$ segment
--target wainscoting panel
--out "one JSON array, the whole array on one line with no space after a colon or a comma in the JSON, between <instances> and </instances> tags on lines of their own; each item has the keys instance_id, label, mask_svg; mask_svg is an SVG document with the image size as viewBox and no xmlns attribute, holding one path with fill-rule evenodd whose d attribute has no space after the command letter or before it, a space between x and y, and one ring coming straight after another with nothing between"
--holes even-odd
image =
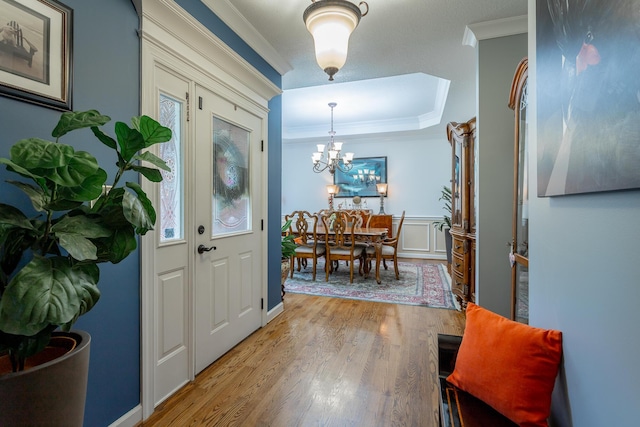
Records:
<instances>
[{"instance_id":1,"label":"wainscoting panel","mask_svg":"<svg viewBox=\"0 0 640 427\"><path fill-rule=\"evenodd\" d=\"M430 227L425 227L423 223L419 221L409 220L405 217L405 218L400 238L399 252L408 254L413 253L420 253L429 252L430 248ZM394 227L397 228L399 219L394 218Z\"/></svg>"},{"instance_id":2,"label":"wainscoting panel","mask_svg":"<svg viewBox=\"0 0 640 427\"><path fill-rule=\"evenodd\" d=\"M435 246L434 248L434 252L446 255L446 248L445 235L444 230L441 232L434 228L432 228L433 231L435 235L434 242Z\"/></svg>"},{"instance_id":3,"label":"wainscoting panel","mask_svg":"<svg viewBox=\"0 0 640 427\"><path fill-rule=\"evenodd\" d=\"M444 234L436 230L433 226L434 222L443 219L435 217L409 216L405 215L403 228L400 236L398 256L404 258L435 259L439 260L446 259L446 254L444 238ZM397 229L400 218L394 216L393 221L394 229Z\"/></svg>"}]
</instances>

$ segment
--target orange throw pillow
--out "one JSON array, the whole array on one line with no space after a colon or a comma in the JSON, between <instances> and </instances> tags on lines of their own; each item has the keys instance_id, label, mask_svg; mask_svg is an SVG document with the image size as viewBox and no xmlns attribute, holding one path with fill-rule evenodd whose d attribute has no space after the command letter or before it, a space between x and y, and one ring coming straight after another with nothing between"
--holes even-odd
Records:
<instances>
[{"instance_id":1,"label":"orange throw pillow","mask_svg":"<svg viewBox=\"0 0 640 427\"><path fill-rule=\"evenodd\" d=\"M466 325L453 373L447 379L450 383L480 399L517 424L528 427L548 426L547 419L550 415L551 397L562 354L562 335L560 331L540 329L510 320L469 302L466 311Z\"/></svg>"}]
</instances>

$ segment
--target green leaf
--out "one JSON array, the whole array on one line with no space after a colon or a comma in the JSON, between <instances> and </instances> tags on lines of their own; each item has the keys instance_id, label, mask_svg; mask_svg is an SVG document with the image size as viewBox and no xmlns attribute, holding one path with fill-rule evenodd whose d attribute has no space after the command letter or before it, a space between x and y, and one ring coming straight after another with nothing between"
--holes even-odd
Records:
<instances>
[{"instance_id":1,"label":"green leaf","mask_svg":"<svg viewBox=\"0 0 640 427\"><path fill-rule=\"evenodd\" d=\"M62 198L64 199L58 199L44 206L46 209L54 211L65 211L77 208L81 206L83 202L79 201L72 201Z\"/></svg>"},{"instance_id":2,"label":"green leaf","mask_svg":"<svg viewBox=\"0 0 640 427\"><path fill-rule=\"evenodd\" d=\"M8 282L8 276L12 274L20 261L25 250L31 246L38 237L36 233L20 228L12 228L4 229L0 226L0 245L4 245L2 253L0 257L0 295Z\"/></svg>"},{"instance_id":3,"label":"green leaf","mask_svg":"<svg viewBox=\"0 0 640 427\"><path fill-rule=\"evenodd\" d=\"M69 145L56 143L38 138L30 138L21 140L14 144L10 150L11 156L11 160L16 164L31 171L38 169L55 169L66 165L70 162L74 155L74 151L73 147Z\"/></svg>"},{"instance_id":4,"label":"green leaf","mask_svg":"<svg viewBox=\"0 0 640 427\"><path fill-rule=\"evenodd\" d=\"M136 183L131 182L127 182L126 185L130 188L135 191L140 201L144 207L151 222L154 225L156 221L156 212L151 201L147 196L140 185Z\"/></svg>"},{"instance_id":5,"label":"green leaf","mask_svg":"<svg viewBox=\"0 0 640 427\"><path fill-rule=\"evenodd\" d=\"M97 260L97 248L90 240L80 235L59 232L55 234L59 241L60 246L68 252L70 256L79 261L90 260Z\"/></svg>"},{"instance_id":6,"label":"green leaf","mask_svg":"<svg viewBox=\"0 0 640 427\"><path fill-rule=\"evenodd\" d=\"M116 163L117 167L123 170L127 167L127 162L122 156L120 152L117 152L118 160Z\"/></svg>"},{"instance_id":7,"label":"green leaf","mask_svg":"<svg viewBox=\"0 0 640 427\"><path fill-rule=\"evenodd\" d=\"M172 137L172 130L163 126L155 120L148 116L144 115L139 118L138 129L143 136L145 143L145 148L155 144L170 141Z\"/></svg>"},{"instance_id":8,"label":"green leaf","mask_svg":"<svg viewBox=\"0 0 640 427\"><path fill-rule=\"evenodd\" d=\"M7 170L17 173L25 177L29 178L33 180L41 186L44 186L44 180L42 177L35 175L28 170L14 163L8 159L4 158L0 158L0 163L7 165Z\"/></svg>"},{"instance_id":9,"label":"green leaf","mask_svg":"<svg viewBox=\"0 0 640 427\"><path fill-rule=\"evenodd\" d=\"M35 210L42 212L46 209L44 207L47 202L47 198L46 194L42 190L42 189L19 181L7 180L8 183L15 186L19 188L28 195Z\"/></svg>"},{"instance_id":10,"label":"green leaf","mask_svg":"<svg viewBox=\"0 0 640 427\"><path fill-rule=\"evenodd\" d=\"M109 238L96 240L96 244L98 248L98 259L102 259L107 260L115 264L118 263L127 257L130 253L136 249L137 245L137 241L134 229L129 223L128 226L116 230Z\"/></svg>"},{"instance_id":11,"label":"green leaf","mask_svg":"<svg viewBox=\"0 0 640 427\"><path fill-rule=\"evenodd\" d=\"M52 233L68 233L75 234L90 238L108 237L111 233L111 231L96 219L90 218L84 215L68 216L69 215L63 217L55 224L51 228Z\"/></svg>"},{"instance_id":12,"label":"green leaf","mask_svg":"<svg viewBox=\"0 0 640 427\"><path fill-rule=\"evenodd\" d=\"M149 181L154 182L162 182L163 178L160 171L155 168L151 168L140 166L132 165L131 169L141 174L146 177Z\"/></svg>"},{"instance_id":13,"label":"green leaf","mask_svg":"<svg viewBox=\"0 0 640 427\"><path fill-rule=\"evenodd\" d=\"M110 230L102 224L96 219L90 218L81 214L79 215L62 217L57 223L53 225L51 231L54 232L60 232L80 234L86 237L91 238L106 237L111 234Z\"/></svg>"},{"instance_id":14,"label":"green leaf","mask_svg":"<svg viewBox=\"0 0 640 427\"><path fill-rule=\"evenodd\" d=\"M0 228L15 227L25 229L31 231L36 231L32 224L26 216L18 209L10 205L0 203Z\"/></svg>"},{"instance_id":15,"label":"green leaf","mask_svg":"<svg viewBox=\"0 0 640 427\"><path fill-rule=\"evenodd\" d=\"M49 174L43 175L60 185L70 187L82 185L85 180L93 175L100 169L97 161L89 152L79 151L72 158L67 165L55 169Z\"/></svg>"},{"instance_id":16,"label":"green leaf","mask_svg":"<svg viewBox=\"0 0 640 427\"><path fill-rule=\"evenodd\" d=\"M94 174L87 177L79 186L69 187L60 187L58 190L58 199L65 199L67 200L84 202L96 199L102 194L103 186L107 179L107 173L102 169L98 169Z\"/></svg>"},{"instance_id":17,"label":"green leaf","mask_svg":"<svg viewBox=\"0 0 640 427\"><path fill-rule=\"evenodd\" d=\"M93 307L97 301L100 294L97 286L99 275L98 267L94 264L88 264L72 266L69 259L65 257L55 257L49 258L35 257L9 282L0 302L0 330L10 334L31 336L50 325L65 325Z\"/></svg>"},{"instance_id":18,"label":"green leaf","mask_svg":"<svg viewBox=\"0 0 640 427\"><path fill-rule=\"evenodd\" d=\"M135 228L136 233L144 235L147 231L152 230L155 223L155 210L152 211L153 217L150 216L149 208L153 209L145 194L142 191L137 184L127 182L127 186L133 189L138 193L138 198L128 192L124 192L122 203L123 213L125 217ZM142 193L144 199L140 198Z\"/></svg>"},{"instance_id":19,"label":"green leaf","mask_svg":"<svg viewBox=\"0 0 640 427\"><path fill-rule=\"evenodd\" d=\"M125 123L117 122L115 126L115 130L118 143L120 147L120 153L123 159L128 163L136 153L145 147L145 142L141 133L134 129L129 128Z\"/></svg>"},{"instance_id":20,"label":"green leaf","mask_svg":"<svg viewBox=\"0 0 640 427\"><path fill-rule=\"evenodd\" d=\"M168 172L172 169L167 165L165 161L149 151L146 151L138 155L134 156L133 160L140 160L148 162L159 168Z\"/></svg>"},{"instance_id":21,"label":"green leaf","mask_svg":"<svg viewBox=\"0 0 640 427\"><path fill-rule=\"evenodd\" d=\"M119 188L114 188L105 196L100 198L95 206L99 209L94 209L93 212L97 213L101 216L103 221L109 228L113 229L130 226L129 222L125 217L123 213L122 202L123 197L126 192L124 188L118 187Z\"/></svg>"},{"instance_id":22,"label":"green leaf","mask_svg":"<svg viewBox=\"0 0 640 427\"><path fill-rule=\"evenodd\" d=\"M91 127L91 129L95 136L104 144L113 149L117 149L117 144L115 140L103 132L97 127Z\"/></svg>"},{"instance_id":23,"label":"green leaf","mask_svg":"<svg viewBox=\"0 0 640 427\"><path fill-rule=\"evenodd\" d=\"M96 219L91 219L84 215L78 215L74 216L65 216L50 229L59 240L59 245L68 252L70 256L79 261L90 260L97 260L97 250L95 245L89 238L95 238L108 237L113 233Z\"/></svg>"},{"instance_id":24,"label":"green leaf","mask_svg":"<svg viewBox=\"0 0 640 427\"><path fill-rule=\"evenodd\" d=\"M140 131L140 122L141 116L135 116L131 118L132 127L138 131Z\"/></svg>"},{"instance_id":25,"label":"green leaf","mask_svg":"<svg viewBox=\"0 0 640 427\"><path fill-rule=\"evenodd\" d=\"M34 167L29 171L39 176L46 178L58 184L67 187L74 187L80 185L89 177L97 172L99 168L98 163L95 157L85 151L74 152L72 146L69 150L65 150L64 155L65 163L55 167ZM64 146L64 144L53 144L55 145Z\"/></svg>"},{"instance_id":26,"label":"green leaf","mask_svg":"<svg viewBox=\"0 0 640 427\"><path fill-rule=\"evenodd\" d=\"M52 133L53 137L58 138L73 130L84 128L104 125L112 119L110 117L102 115L97 110L90 110L83 112L67 112L63 113Z\"/></svg>"}]
</instances>

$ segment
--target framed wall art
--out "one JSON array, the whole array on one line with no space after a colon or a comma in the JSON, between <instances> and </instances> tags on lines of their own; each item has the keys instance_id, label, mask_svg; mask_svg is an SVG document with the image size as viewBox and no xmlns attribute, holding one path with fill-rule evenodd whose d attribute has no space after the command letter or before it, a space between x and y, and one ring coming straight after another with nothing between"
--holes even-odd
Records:
<instances>
[{"instance_id":1,"label":"framed wall art","mask_svg":"<svg viewBox=\"0 0 640 427\"><path fill-rule=\"evenodd\" d=\"M0 95L61 110L71 110L72 78L72 9L55 0L0 0Z\"/></svg>"},{"instance_id":2,"label":"framed wall art","mask_svg":"<svg viewBox=\"0 0 640 427\"><path fill-rule=\"evenodd\" d=\"M351 170L344 172L336 170L334 176L334 184L338 185L339 190L335 197L352 197L356 196L365 197L380 197L377 192L376 183L387 183L387 157L370 157L366 158L354 158L352 162L353 166Z\"/></svg>"},{"instance_id":3,"label":"framed wall art","mask_svg":"<svg viewBox=\"0 0 640 427\"><path fill-rule=\"evenodd\" d=\"M640 13L637 0L614 0L606 2L589 2L546 0L536 2L537 114L538 131L537 188L540 197L640 188L640 79L636 76L640 65L639 21Z\"/></svg>"}]
</instances>

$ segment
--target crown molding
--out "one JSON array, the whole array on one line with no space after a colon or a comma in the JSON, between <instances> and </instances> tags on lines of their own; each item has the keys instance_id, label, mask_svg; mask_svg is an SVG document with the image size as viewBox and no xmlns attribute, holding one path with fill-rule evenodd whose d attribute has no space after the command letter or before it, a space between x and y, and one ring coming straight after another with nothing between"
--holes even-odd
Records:
<instances>
[{"instance_id":1,"label":"crown molding","mask_svg":"<svg viewBox=\"0 0 640 427\"><path fill-rule=\"evenodd\" d=\"M450 84L450 80L438 78L438 82L435 92L432 109L421 114L417 112L401 117L386 119L351 121L339 121L337 135L337 140L343 136L360 135L368 135L380 133L412 131L416 131L439 125L441 122L446 103ZM326 124L302 126L287 126L287 123L283 123L282 134L283 139L301 139L321 137L329 132Z\"/></svg>"},{"instance_id":2,"label":"crown molding","mask_svg":"<svg viewBox=\"0 0 640 427\"><path fill-rule=\"evenodd\" d=\"M277 51L246 19L228 0L201 0L203 4L209 8L214 13L254 50L281 75L285 74L293 68Z\"/></svg>"},{"instance_id":3,"label":"crown molding","mask_svg":"<svg viewBox=\"0 0 640 427\"><path fill-rule=\"evenodd\" d=\"M418 115L419 129L423 129L440 124L446 103L448 92L450 85L450 80L444 79L439 79L438 85L435 97L433 110L424 114Z\"/></svg>"},{"instance_id":4,"label":"crown molding","mask_svg":"<svg viewBox=\"0 0 640 427\"><path fill-rule=\"evenodd\" d=\"M482 40L520 34L528 32L528 28L527 15L520 16L489 21L473 24L466 26L463 38L462 44L468 46L475 47L478 40Z\"/></svg>"},{"instance_id":5,"label":"crown molding","mask_svg":"<svg viewBox=\"0 0 640 427\"><path fill-rule=\"evenodd\" d=\"M407 117L384 120L364 121L345 123L340 123L335 139L339 141L346 136L368 135L392 132L418 131L424 128L440 124L433 119L437 113L427 113L419 117ZM296 140L318 138L328 138L328 128L322 124L318 126L290 127L282 129L282 140Z\"/></svg>"},{"instance_id":6,"label":"crown molding","mask_svg":"<svg viewBox=\"0 0 640 427\"><path fill-rule=\"evenodd\" d=\"M260 98L250 97L259 104L266 108L266 102L275 96L280 95L282 90L256 69L242 57L228 46L194 17L188 13L172 0L142 0L142 8L141 37L153 43L168 48L183 58L185 62L191 63L195 66L212 74L226 75L218 78L228 86L232 86L240 93L247 91L238 88L243 87L256 94Z\"/></svg>"}]
</instances>

